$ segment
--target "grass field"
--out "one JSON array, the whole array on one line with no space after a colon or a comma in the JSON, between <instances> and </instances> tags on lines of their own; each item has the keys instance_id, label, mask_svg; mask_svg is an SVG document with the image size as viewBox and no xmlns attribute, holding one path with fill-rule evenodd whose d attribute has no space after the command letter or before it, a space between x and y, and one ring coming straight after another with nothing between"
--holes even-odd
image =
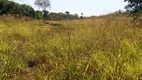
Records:
<instances>
[{"instance_id":1,"label":"grass field","mask_svg":"<svg viewBox=\"0 0 142 80\"><path fill-rule=\"evenodd\" d=\"M44 23L39 20L30 20L26 21L21 19L16 19L11 17L7 17L1 16L0 19L0 80L142 80L142 27L135 27L131 21L133 19L124 16L112 17L113 16L108 17L92 19L81 20L67 21L51 21Z\"/></svg>"}]
</instances>

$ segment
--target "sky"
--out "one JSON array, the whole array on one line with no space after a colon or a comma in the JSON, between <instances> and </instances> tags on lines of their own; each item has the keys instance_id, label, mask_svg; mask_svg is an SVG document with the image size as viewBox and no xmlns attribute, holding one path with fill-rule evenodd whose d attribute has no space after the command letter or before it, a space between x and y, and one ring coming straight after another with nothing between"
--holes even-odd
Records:
<instances>
[{"instance_id":1,"label":"sky","mask_svg":"<svg viewBox=\"0 0 142 80\"><path fill-rule=\"evenodd\" d=\"M68 11L72 14L75 14L76 13L80 15L82 14L80 13L83 13L85 17L86 16L94 16L106 14L116 11L120 10L118 9L124 10L124 8L127 4L128 3L124 2L124 0L50 0L51 4L51 9L49 9L49 12L61 12L65 13L63 12ZM40 9L34 5L34 1L36 0L14 0L14 1L19 3L22 4L26 4L31 6L36 10Z\"/></svg>"}]
</instances>

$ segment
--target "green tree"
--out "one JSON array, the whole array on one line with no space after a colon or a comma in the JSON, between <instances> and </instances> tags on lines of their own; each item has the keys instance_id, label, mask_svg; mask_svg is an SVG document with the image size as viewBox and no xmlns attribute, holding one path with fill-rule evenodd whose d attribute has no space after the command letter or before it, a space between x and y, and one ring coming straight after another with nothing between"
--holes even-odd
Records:
<instances>
[{"instance_id":1,"label":"green tree","mask_svg":"<svg viewBox=\"0 0 142 80\"><path fill-rule=\"evenodd\" d=\"M21 16L25 16L35 18L35 12L33 8L24 4L20 6L19 5L18 14Z\"/></svg>"},{"instance_id":2,"label":"green tree","mask_svg":"<svg viewBox=\"0 0 142 80\"><path fill-rule=\"evenodd\" d=\"M6 13L6 9L7 5L5 4L7 4L7 0L0 0L0 5L1 15L5 14Z\"/></svg>"},{"instance_id":3,"label":"green tree","mask_svg":"<svg viewBox=\"0 0 142 80\"><path fill-rule=\"evenodd\" d=\"M69 16L70 12L68 11L64 12L66 13L66 17L68 21L69 20Z\"/></svg>"},{"instance_id":4,"label":"green tree","mask_svg":"<svg viewBox=\"0 0 142 80\"><path fill-rule=\"evenodd\" d=\"M81 13L81 17L79 18L83 19L83 13Z\"/></svg>"},{"instance_id":5,"label":"green tree","mask_svg":"<svg viewBox=\"0 0 142 80\"><path fill-rule=\"evenodd\" d=\"M13 0L0 0L0 13L1 15L6 14L12 14L16 15L14 14L18 15L17 14L21 16L21 17L24 16L35 18L37 17L35 10L30 6L26 5L25 4L21 5L12 1Z\"/></svg>"},{"instance_id":6,"label":"green tree","mask_svg":"<svg viewBox=\"0 0 142 80\"><path fill-rule=\"evenodd\" d=\"M128 2L128 5L125 7L127 10L128 11L132 14L131 15L135 17L135 18L139 18L142 14L142 0L125 0L125 2Z\"/></svg>"},{"instance_id":7,"label":"green tree","mask_svg":"<svg viewBox=\"0 0 142 80\"><path fill-rule=\"evenodd\" d=\"M141 27L142 25L142 17L141 19L142 13L142 0L126 0L124 1L129 3L128 4L125 8L126 8L127 12L130 12L130 14L133 18L133 21L134 25L132 26Z\"/></svg>"},{"instance_id":8,"label":"green tree","mask_svg":"<svg viewBox=\"0 0 142 80\"><path fill-rule=\"evenodd\" d=\"M46 20L48 19L48 13L50 13L46 10L41 11L45 14L43 14L44 20Z\"/></svg>"},{"instance_id":9,"label":"green tree","mask_svg":"<svg viewBox=\"0 0 142 80\"><path fill-rule=\"evenodd\" d=\"M48 14L49 13L46 9L51 7L50 2L49 0L35 0L35 5L38 6L38 7L43 9L44 16L43 14L44 20L47 20Z\"/></svg>"},{"instance_id":10,"label":"green tree","mask_svg":"<svg viewBox=\"0 0 142 80\"><path fill-rule=\"evenodd\" d=\"M43 17L43 15L41 11L36 11L36 18L38 19L42 19Z\"/></svg>"}]
</instances>

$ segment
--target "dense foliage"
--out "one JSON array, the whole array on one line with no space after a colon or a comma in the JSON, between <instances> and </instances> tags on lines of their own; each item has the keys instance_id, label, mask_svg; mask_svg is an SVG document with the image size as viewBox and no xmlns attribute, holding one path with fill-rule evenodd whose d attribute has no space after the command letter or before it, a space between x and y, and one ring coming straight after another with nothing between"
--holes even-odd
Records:
<instances>
[{"instance_id":1,"label":"dense foliage","mask_svg":"<svg viewBox=\"0 0 142 80\"><path fill-rule=\"evenodd\" d=\"M23 4L21 5L12 1L6 0L1 0L0 3L0 13L1 15L6 14L14 14L20 16L20 17L23 16L35 18L38 18L39 19L43 17L43 16L42 12L38 11L36 11L30 6Z\"/></svg>"},{"instance_id":2,"label":"dense foliage","mask_svg":"<svg viewBox=\"0 0 142 80\"><path fill-rule=\"evenodd\" d=\"M132 15L136 17L137 19L140 15L141 17L142 11L142 0L125 0L125 2L128 2L128 6L127 4L126 9L132 13Z\"/></svg>"},{"instance_id":3,"label":"dense foliage","mask_svg":"<svg viewBox=\"0 0 142 80\"><path fill-rule=\"evenodd\" d=\"M63 13L57 13L51 12L50 14L49 12L48 19L51 20L67 20L67 19L71 20L75 19L79 19L79 18L78 14L73 14L75 15Z\"/></svg>"},{"instance_id":4,"label":"dense foliage","mask_svg":"<svg viewBox=\"0 0 142 80\"><path fill-rule=\"evenodd\" d=\"M0 15L2 15L7 14L5 15L10 14L11 14L17 17L24 17L22 16L29 17L39 19L43 19L43 18L47 20L65 20L69 18L70 20L74 19L78 19L79 18L77 14L73 15L68 13L68 16L65 11L65 13L52 13L54 12L49 13L49 12L45 10L41 11L36 11L30 6L23 4L21 5L12 1L6 0L0 0Z\"/></svg>"}]
</instances>

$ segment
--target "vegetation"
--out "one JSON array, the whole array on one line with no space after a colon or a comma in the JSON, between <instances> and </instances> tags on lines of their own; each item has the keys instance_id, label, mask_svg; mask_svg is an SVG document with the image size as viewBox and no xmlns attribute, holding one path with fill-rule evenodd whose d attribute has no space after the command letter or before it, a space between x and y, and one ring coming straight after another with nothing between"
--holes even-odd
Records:
<instances>
[{"instance_id":1,"label":"vegetation","mask_svg":"<svg viewBox=\"0 0 142 80\"><path fill-rule=\"evenodd\" d=\"M52 12L48 14L48 20L73 20L76 19L74 20L79 19L81 18L77 15L79 14L73 14L75 15L70 14L66 14L66 12L64 13L58 13Z\"/></svg>"},{"instance_id":2,"label":"vegetation","mask_svg":"<svg viewBox=\"0 0 142 80\"><path fill-rule=\"evenodd\" d=\"M79 19L79 17L76 13L75 15L70 14L66 15L66 13L60 13L62 14L53 12L49 13L46 9L46 8L50 7L50 2L47 0L47 3L46 0L43 0L43 3L45 4L42 4L42 0L37 0L35 1L35 5L37 5L37 6L42 8L44 10L42 11L36 11L30 6L23 4L21 5L12 1L6 0L0 0L0 15L8 15L10 14L14 16L19 18L20 17L28 17L38 19L53 20L67 20L68 17L70 20L77 19ZM42 5L40 5L41 3Z\"/></svg>"},{"instance_id":3,"label":"vegetation","mask_svg":"<svg viewBox=\"0 0 142 80\"><path fill-rule=\"evenodd\" d=\"M132 15L133 19L133 23L135 23L135 25L138 25L136 26L141 27L142 25L142 17L141 19L142 13L142 1L140 0L125 0L125 2L128 2L128 5L125 7L130 14L131 17Z\"/></svg>"},{"instance_id":4,"label":"vegetation","mask_svg":"<svg viewBox=\"0 0 142 80\"><path fill-rule=\"evenodd\" d=\"M126 7L127 10L131 12L132 15L136 18L140 17L142 13L142 1L140 0L126 0L124 1L129 3L128 4Z\"/></svg>"},{"instance_id":5,"label":"vegetation","mask_svg":"<svg viewBox=\"0 0 142 80\"><path fill-rule=\"evenodd\" d=\"M48 9L47 8L51 7L50 2L49 0L35 0L35 5L38 6L38 7L43 9L44 10Z\"/></svg>"},{"instance_id":6,"label":"vegetation","mask_svg":"<svg viewBox=\"0 0 142 80\"><path fill-rule=\"evenodd\" d=\"M53 21L46 24L41 21L31 20L33 21L25 21L21 19L19 20L11 17L11 18L5 16L1 16L0 19L0 80L137 80L141 80L142 76L142 28L134 27L131 22L132 18L123 16L111 16L100 18L82 20L66 21L59 22Z\"/></svg>"},{"instance_id":7,"label":"vegetation","mask_svg":"<svg viewBox=\"0 0 142 80\"><path fill-rule=\"evenodd\" d=\"M128 12L121 12L121 10L109 14L104 16L96 17L91 17L85 20L83 13L81 15L80 20L76 20L79 19L78 13L73 15L68 11L64 13L52 13L54 12L49 13L46 9L50 6L50 2L47 0L36 0L35 4L43 9L43 13L40 11L36 11L31 7L23 4L21 5L17 3L7 0L1 0L0 3L0 64L0 80L142 80L142 28L137 26L132 23L133 19L131 16L127 17ZM124 0L129 2L127 9L128 9L137 16L140 18L141 12L141 0ZM59 20L63 21L46 21L38 20L36 19ZM29 17L26 21L24 17ZM12 15L17 17L10 16ZM138 22L135 24L139 24Z\"/></svg>"},{"instance_id":8,"label":"vegetation","mask_svg":"<svg viewBox=\"0 0 142 80\"><path fill-rule=\"evenodd\" d=\"M34 18L41 19L43 16L42 12L38 11L36 11L30 6L23 4L21 5L12 1L6 0L0 0L0 15L9 14L11 14L17 17L24 17L22 16Z\"/></svg>"},{"instance_id":9,"label":"vegetation","mask_svg":"<svg viewBox=\"0 0 142 80\"><path fill-rule=\"evenodd\" d=\"M42 13L43 11L43 19L46 20L47 20L48 14L49 13L46 9L49 7L51 7L50 2L49 0L35 0L35 5L38 6L38 7L43 9Z\"/></svg>"}]
</instances>

